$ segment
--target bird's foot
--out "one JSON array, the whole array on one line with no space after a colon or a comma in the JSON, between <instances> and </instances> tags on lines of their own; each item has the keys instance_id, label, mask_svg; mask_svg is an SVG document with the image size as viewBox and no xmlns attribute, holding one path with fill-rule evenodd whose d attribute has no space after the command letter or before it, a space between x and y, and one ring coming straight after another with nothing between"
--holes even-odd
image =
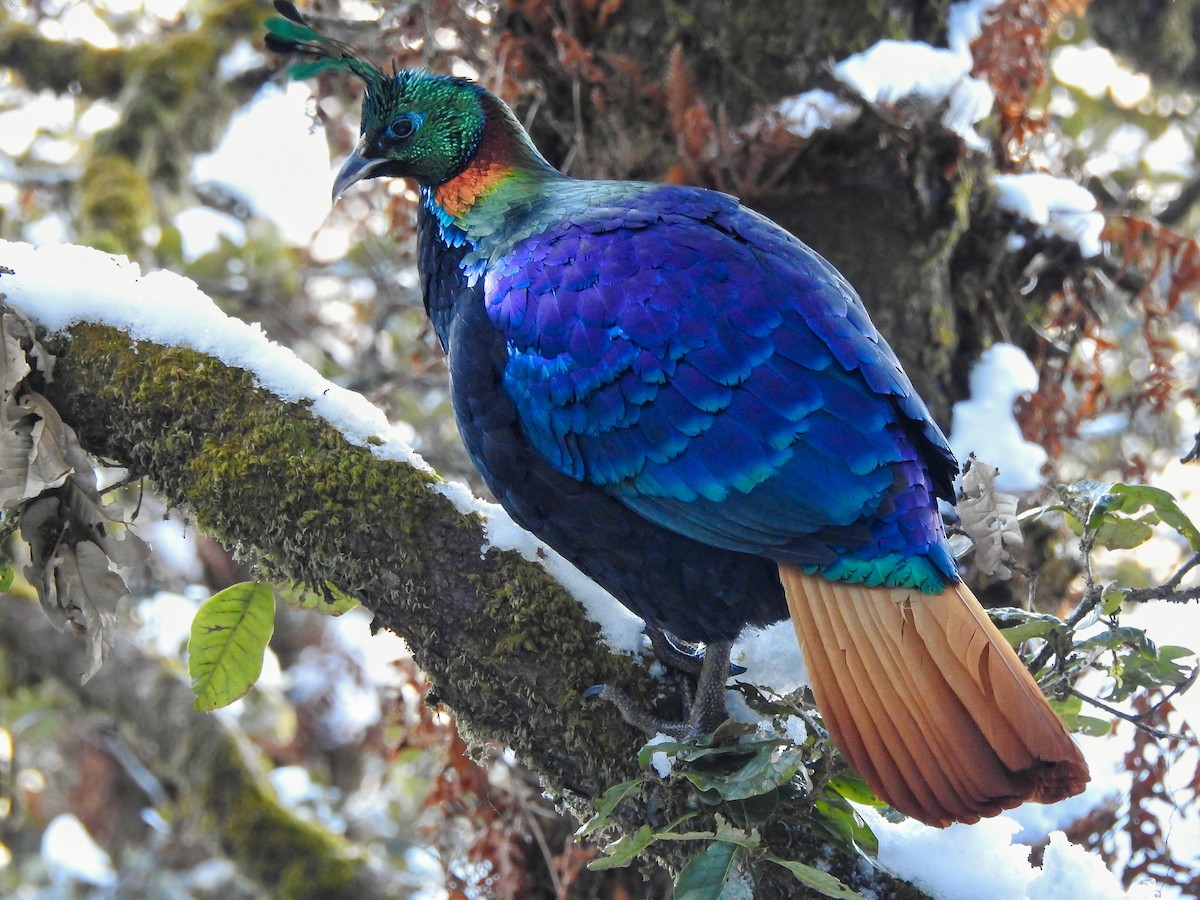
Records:
<instances>
[{"instance_id":1,"label":"bird's foot","mask_svg":"<svg viewBox=\"0 0 1200 900\"><path fill-rule=\"evenodd\" d=\"M598 697L614 704L625 720L634 727L651 735L662 733L679 740L688 740L713 731L728 717L725 699L725 684L730 674L730 662L731 640L708 644L698 665L696 689L687 708L686 719L681 722L673 722L654 715L622 690L609 685L597 685L584 692L586 697ZM695 656L684 652L673 646L674 651L692 664L698 661ZM652 645L656 641L651 633Z\"/></svg>"}]
</instances>

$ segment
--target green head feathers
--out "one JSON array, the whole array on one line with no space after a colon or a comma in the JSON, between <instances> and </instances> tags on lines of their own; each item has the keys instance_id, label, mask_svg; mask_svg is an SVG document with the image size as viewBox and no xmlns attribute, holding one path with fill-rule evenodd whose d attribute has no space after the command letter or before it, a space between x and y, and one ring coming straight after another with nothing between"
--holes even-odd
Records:
<instances>
[{"instance_id":1,"label":"green head feathers","mask_svg":"<svg viewBox=\"0 0 1200 900\"><path fill-rule=\"evenodd\" d=\"M335 198L352 184L362 179L380 176L409 177L424 185L439 185L460 172L470 163L483 135L485 90L467 80L412 70L386 72L344 43L322 35L309 26L289 0L275 0L275 8L284 18L267 19L266 47L274 52L308 57L308 61L295 64L288 71L293 78L306 78L327 70L340 70L354 74L367 86L362 109L361 142L339 173L334 190Z\"/></svg>"}]
</instances>

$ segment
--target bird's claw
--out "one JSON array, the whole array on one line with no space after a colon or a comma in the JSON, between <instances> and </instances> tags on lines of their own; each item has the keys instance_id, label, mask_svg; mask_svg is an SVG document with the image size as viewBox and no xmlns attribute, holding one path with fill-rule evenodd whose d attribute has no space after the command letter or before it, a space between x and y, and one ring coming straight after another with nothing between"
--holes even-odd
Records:
<instances>
[{"instance_id":1,"label":"bird's claw","mask_svg":"<svg viewBox=\"0 0 1200 900\"><path fill-rule=\"evenodd\" d=\"M732 642L714 642L707 647L697 678L697 686L687 711L687 718L682 722L673 722L654 715L622 690L606 684L594 685L583 692L585 697L597 697L613 704L628 724L650 735L664 734L679 740L688 740L713 731L727 718L725 699L725 687L730 667L729 658Z\"/></svg>"},{"instance_id":2,"label":"bird's claw","mask_svg":"<svg viewBox=\"0 0 1200 900\"><path fill-rule=\"evenodd\" d=\"M601 699L612 704L627 723L648 735L664 734L677 740L688 740L697 736L702 732L694 729L688 722L673 722L654 715L640 703L621 689L605 684L600 684L592 687L583 692L584 697Z\"/></svg>"}]
</instances>

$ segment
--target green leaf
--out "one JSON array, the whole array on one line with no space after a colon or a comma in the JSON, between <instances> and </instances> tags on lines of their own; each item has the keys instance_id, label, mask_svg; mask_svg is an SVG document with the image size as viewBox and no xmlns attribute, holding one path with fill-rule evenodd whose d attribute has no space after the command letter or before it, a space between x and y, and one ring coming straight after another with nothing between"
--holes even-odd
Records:
<instances>
[{"instance_id":1,"label":"green leaf","mask_svg":"<svg viewBox=\"0 0 1200 900\"><path fill-rule=\"evenodd\" d=\"M712 790L725 800L741 800L773 791L796 775L803 762L803 752L801 748L782 746L773 741L759 748L752 758L733 773L697 767L687 767L680 773L701 791Z\"/></svg>"},{"instance_id":2,"label":"green leaf","mask_svg":"<svg viewBox=\"0 0 1200 900\"><path fill-rule=\"evenodd\" d=\"M746 851L736 845L718 841L709 845L704 852L690 861L680 872L675 885L675 900L754 900L754 882L746 868Z\"/></svg>"},{"instance_id":3,"label":"green leaf","mask_svg":"<svg viewBox=\"0 0 1200 900\"><path fill-rule=\"evenodd\" d=\"M1118 682L1108 699L1119 701L1127 698L1140 689L1154 689L1164 687L1173 687L1183 682L1190 676L1190 672L1179 666L1176 661L1193 655L1192 651L1184 647L1172 646L1157 647L1148 639L1144 639L1144 643L1117 657L1112 673Z\"/></svg>"},{"instance_id":4,"label":"green leaf","mask_svg":"<svg viewBox=\"0 0 1200 900\"><path fill-rule=\"evenodd\" d=\"M15 569L10 560L4 557L0 556L0 592L4 592L9 590L14 582L15 574Z\"/></svg>"},{"instance_id":5,"label":"green leaf","mask_svg":"<svg viewBox=\"0 0 1200 900\"><path fill-rule=\"evenodd\" d=\"M828 897L844 900L864 900L863 895L849 888L833 875L800 862L784 859L769 853L765 858L791 872L806 887Z\"/></svg>"},{"instance_id":6,"label":"green leaf","mask_svg":"<svg viewBox=\"0 0 1200 900\"><path fill-rule=\"evenodd\" d=\"M577 830L576 835L582 837L593 833L605 825L618 805L644 782L642 778L635 778L608 788L596 804L596 813Z\"/></svg>"},{"instance_id":7,"label":"green leaf","mask_svg":"<svg viewBox=\"0 0 1200 900\"><path fill-rule=\"evenodd\" d=\"M815 808L820 817L816 820L833 840L849 850L859 850L872 857L878 853L878 839L858 813L845 798L827 790L821 798L816 801ZM875 804L882 806L883 802L876 799Z\"/></svg>"},{"instance_id":8,"label":"green leaf","mask_svg":"<svg viewBox=\"0 0 1200 900\"><path fill-rule=\"evenodd\" d=\"M1096 545L1112 549L1131 549L1148 540L1153 534L1152 526L1162 521L1186 539L1193 551L1200 550L1200 530L1180 508L1175 498L1168 491L1145 485L1082 481L1069 486L1061 486L1057 489L1065 502L1068 523L1076 533L1081 533L1084 527L1091 532ZM1145 507L1150 508L1139 515L1132 515Z\"/></svg>"},{"instance_id":9,"label":"green leaf","mask_svg":"<svg viewBox=\"0 0 1200 900\"><path fill-rule=\"evenodd\" d=\"M842 774L830 779L827 786L845 799L861 804L879 808L886 805L884 801L874 794L862 777L851 771L847 771Z\"/></svg>"},{"instance_id":10,"label":"green leaf","mask_svg":"<svg viewBox=\"0 0 1200 900\"><path fill-rule=\"evenodd\" d=\"M1061 628L1063 624L1057 617L1048 614L1036 613L1013 607L1005 607L988 610L995 620L1006 621L1017 620L1018 624L999 628L1000 632L1011 645L1015 647L1025 641L1035 638L1047 639L1051 633Z\"/></svg>"},{"instance_id":11,"label":"green leaf","mask_svg":"<svg viewBox=\"0 0 1200 900\"><path fill-rule=\"evenodd\" d=\"M1110 584L1104 586L1102 590L1101 605L1101 610L1104 615L1111 616L1117 613L1120 609L1125 599L1129 592L1129 588L1120 588Z\"/></svg>"},{"instance_id":12,"label":"green leaf","mask_svg":"<svg viewBox=\"0 0 1200 900\"><path fill-rule=\"evenodd\" d=\"M732 818L741 828L753 828L763 825L777 809L780 801L780 791L778 789L740 800L730 801L729 809Z\"/></svg>"},{"instance_id":13,"label":"green leaf","mask_svg":"<svg viewBox=\"0 0 1200 900\"><path fill-rule=\"evenodd\" d=\"M1063 721L1069 731L1098 737L1108 735L1111 730L1111 723L1105 720L1081 714L1082 706L1082 698L1072 695L1063 700L1048 698L1050 705Z\"/></svg>"},{"instance_id":14,"label":"green leaf","mask_svg":"<svg viewBox=\"0 0 1200 900\"><path fill-rule=\"evenodd\" d=\"M1077 643L1075 649L1081 652L1088 653L1094 650L1117 649L1127 646L1137 648L1143 648L1149 645L1152 650L1154 646L1149 640L1143 630L1132 626L1112 627L1098 634Z\"/></svg>"},{"instance_id":15,"label":"green leaf","mask_svg":"<svg viewBox=\"0 0 1200 900\"><path fill-rule=\"evenodd\" d=\"M1141 545L1153 536L1152 523L1140 518L1134 518L1106 513L1095 521L1094 543L1098 546L1116 550L1131 549Z\"/></svg>"},{"instance_id":16,"label":"green leaf","mask_svg":"<svg viewBox=\"0 0 1200 900\"><path fill-rule=\"evenodd\" d=\"M589 862L586 866L591 870L598 870L623 867L627 865L643 850L655 841L656 837L649 825L643 825L637 831L623 836L604 848L605 855Z\"/></svg>"},{"instance_id":17,"label":"green leaf","mask_svg":"<svg viewBox=\"0 0 1200 900\"><path fill-rule=\"evenodd\" d=\"M1116 483L1109 486L1108 492L1118 498L1120 503L1112 508L1127 513L1149 505L1153 510L1158 520L1171 527L1185 539L1193 551L1200 551L1200 530L1182 510L1174 496L1162 489L1145 485L1133 485Z\"/></svg>"},{"instance_id":18,"label":"green leaf","mask_svg":"<svg viewBox=\"0 0 1200 900\"><path fill-rule=\"evenodd\" d=\"M261 674L264 653L273 631L275 602L273 589L268 584L245 582L218 592L201 606L193 620L188 647L188 663L197 711L209 711L226 706L246 694Z\"/></svg>"}]
</instances>

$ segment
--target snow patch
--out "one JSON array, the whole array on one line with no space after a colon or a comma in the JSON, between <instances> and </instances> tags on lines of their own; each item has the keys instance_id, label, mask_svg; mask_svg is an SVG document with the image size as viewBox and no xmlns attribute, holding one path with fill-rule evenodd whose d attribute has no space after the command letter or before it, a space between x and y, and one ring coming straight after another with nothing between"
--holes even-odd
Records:
<instances>
[{"instance_id":1,"label":"snow patch","mask_svg":"<svg viewBox=\"0 0 1200 900\"><path fill-rule=\"evenodd\" d=\"M86 884L101 888L114 888L117 882L117 877L109 854L96 843L78 818L71 814L65 813L57 816L48 824L42 836L40 848L41 860L54 883L64 889L71 884Z\"/></svg>"},{"instance_id":2,"label":"snow patch","mask_svg":"<svg viewBox=\"0 0 1200 900\"><path fill-rule=\"evenodd\" d=\"M861 108L843 101L830 91L815 89L781 100L776 107L786 129L802 138L807 138L820 131L852 123L861 115Z\"/></svg>"},{"instance_id":3,"label":"snow patch","mask_svg":"<svg viewBox=\"0 0 1200 900\"><path fill-rule=\"evenodd\" d=\"M123 329L132 339L190 348L254 373L258 385L286 402L311 402L313 412L338 430L354 445L383 444L371 447L377 456L425 466L410 445L414 433L410 426L389 424L384 414L361 395L333 384L282 346L268 339L260 326L229 317L189 279L165 270L143 274L139 266L126 258L75 245L34 246L0 240L0 262L16 273L0 277L0 293L6 294L8 302L51 331L60 331L84 320Z\"/></svg>"},{"instance_id":4,"label":"snow patch","mask_svg":"<svg viewBox=\"0 0 1200 900\"><path fill-rule=\"evenodd\" d=\"M945 126L959 135L967 146L977 150L985 150L989 144L973 127L991 112L994 96L988 84L971 76L972 58L956 49L937 48L923 42L883 40L862 52L851 56L833 66L834 75L870 103L890 106L909 99L945 107L942 118Z\"/></svg>"},{"instance_id":5,"label":"snow patch","mask_svg":"<svg viewBox=\"0 0 1200 900\"><path fill-rule=\"evenodd\" d=\"M941 900L1063 900L1086 897L1101 900L1126 896L1118 879L1106 869L1100 859L1082 847L1071 844L1060 831L1053 834L1041 869L1029 865L1029 847L1012 842L1020 826L1007 816L984 820L974 825L955 824L945 829L930 828L912 820L890 823L875 808L857 807L879 840L879 861L885 868Z\"/></svg>"},{"instance_id":6,"label":"snow patch","mask_svg":"<svg viewBox=\"0 0 1200 900\"><path fill-rule=\"evenodd\" d=\"M736 676L737 680L772 689L781 694L787 694L810 682L795 630L789 619L761 628L748 626L739 637L731 654L731 661L748 669L744 674Z\"/></svg>"},{"instance_id":7,"label":"snow patch","mask_svg":"<svg viewBox=\"0 0 1200 900\"><path fill-rule=\"evenodd\" d=\"M992 181L998 192L998 206L1038 226L1043 232L1077 242L1085 259L1100 255L1102 251L1101 235L1104 225L1104 216L1096 210L1097 203L1093 195L1085 188L1068 179L1042 173L1000 174L993 176Z\"/></svg>"},{"instance_id":8,"label":"snow patch","mask_svg":"<svg viewBox=\"0 0 1200 900\"><path fill-rule=\"evenodd\" d=\"M674 756L668 754L664 751L653 751L651 758L651 766L660 778L668 778L673 771ZM647 747L665 743L673 743L675 739L663 733L658 733L647 742Z\"/></svg>"},{"instance_id":9,"label":"snow patch","mask_svg":"<svg viewBox=\"0 0 1200 900\"><path fill-rule=\"evenodd\" d=\"M1040 470L1048 458L1045 449L1024 439L1014 415L1014 404L1018 398L1037 390L1038 376L1036 370L1023 351L1015 345L1000 343L983 352L972 370L969 381L971 398L953 405L952 424L948 440L952 450L961 463L973 452L982 460L1000 468L995 485L999 490L1010 493L1022 493L1037 489L1045 482Z\"/></svg>"}]
</instances>

